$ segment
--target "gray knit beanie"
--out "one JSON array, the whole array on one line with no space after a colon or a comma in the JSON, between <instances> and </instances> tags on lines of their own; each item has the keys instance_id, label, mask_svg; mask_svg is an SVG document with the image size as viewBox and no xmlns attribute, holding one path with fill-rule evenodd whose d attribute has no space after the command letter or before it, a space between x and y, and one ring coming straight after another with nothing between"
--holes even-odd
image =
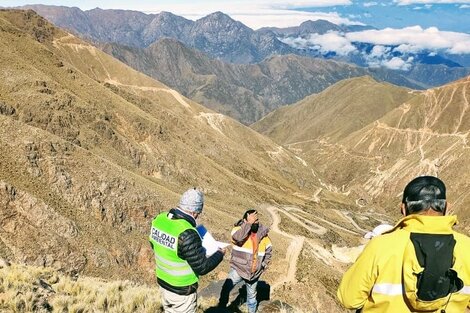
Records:
<instances>
[{"instance_id":1,"label":"gray knit beanie","mask_svg":"<svg viewBox=\"0 0 470 313\"><path fill-rule=\"evenodd\" d=\"M203 193L195 188L192 188L183 193L180 200L179 207L181 209L188 211L200 213L202 212L204 202L204 198Z\"/></svg>"}]
</instances>

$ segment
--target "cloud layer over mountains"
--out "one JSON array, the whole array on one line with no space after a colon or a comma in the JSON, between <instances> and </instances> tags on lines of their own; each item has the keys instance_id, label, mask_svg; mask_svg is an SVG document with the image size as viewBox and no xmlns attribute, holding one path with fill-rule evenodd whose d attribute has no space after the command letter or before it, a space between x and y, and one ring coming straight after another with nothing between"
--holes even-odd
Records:
<instances>
[{"instance_id":1,"label":"cloud layer over mountains","mask_svg":"<svg viewBox=\"0 0 470 313\"><path fill-rule=\"evenodd\" d=\"M324 54L333 52L338 55L361 54L366 58L368 65L374 67L385 66L392 69L408 70L414 58L406 55L412 53L434 53L441 52L451 54L470 54L470 34L442 31L434 27L424 29L419 26L413 26L400 29L387 28L380 30L371 29L358 32L354 32L344 33L336 31L332 31L325 34L312 34L305 38L298 37L298 38L289 37L280 39L285 43L293 47L300 49L308 49L317 50ZM374 47L369 51L361 49L356 46L360 44L369 44ZM402 57L397 56L398 52Z\"/></svg>"}]
</instances>

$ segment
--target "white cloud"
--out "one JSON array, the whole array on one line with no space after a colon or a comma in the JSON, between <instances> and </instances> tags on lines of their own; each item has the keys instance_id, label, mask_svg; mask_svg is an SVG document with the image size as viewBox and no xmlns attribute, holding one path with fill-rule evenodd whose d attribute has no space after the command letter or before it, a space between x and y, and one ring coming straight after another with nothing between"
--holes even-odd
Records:
<instances>
[{"instance_id":1,"label":"white cloud","mask_svg":"<svg viewBox=\"0 0 470 313\"><path fill-rule=\"evenodd\" d=\"M382 53L383 54L390 52L385 46L398 46L393 50L403 53L416 53L424 51L432 52L443 51L450 54L470 54L470 34L444 31L441 31L434 27L424 29L419 26L414 26L398 29L386 28L382 30L368 30L343 34L336 32L330 32L323 35L313 34L307 39L284 39L283 41L296 47L306 48L316 46L323 52L328 51L332 51L343 55L352 52L356 50L352 44L353 42L368 43L375 46L369 55L370 57L375 58Z\"/></svg>"},{"instance_id":2,"label":"white cloud","mask_svg":"<svg viewBox=\"0 0 470 313\"><path fill-rule=\"evenodd\" d=\"M352 43L343 36L337 32L330 32L322 35L318 34L312 34L307 38L285 38L280 40L283 42L297 48L306 49L312 49L317 50L324 54L330 52L334 52L339 55L346 55L357 50Z\"/></svg>"},{"instance_id":3,"label":"white cloud","mask_svg":"<svg viewBox=\"0 0 470 313\"><path fill-rule=\"evenodd\" d=\"M459 4L470 3L470 0L394 0L394 3L396 3L399 5L403 5L422 4Z\"/></svg>"},{"instance_id":4,"label":"white cloud","mask_svg":"<svg viewBox=\"0 0 470 313\"><path fill-rule=\"evenodd\" d=\"M399 70L408 71L412 67L413 57L405 57L407 60L391 55L394 50L390 47L375 45L369 54L363 52L363 56L367 62L368 66L373 68L384 67L395 70Z\"/></svg>"},{"instance_id":5,"label":"white cloud","mask_svg":"<svg viewBox=\"0 0 470 313\"><path fill-rule=\"evenodd\" d=\"M321 35L317 34L313 34L309 37L308 41L312 43L321 47L320 49L323 53L333 51L339 55L346 55L356 50L356 49L351 43L351 42L337 32L331 32Z\"/></svg>"},{"instance_id":6,"label":"white cloud","mask_svg":"<svg viewBox=\"0 0 470 313\"><path fill-rule=\"evenodd\" d=\"M410 70L414 60L409 54L423 53L427 53L431 56L439 52L451 54L470 54L470 34L441 31L434 27L424 29L419 26L414 26L401 29L388 28L381 30L369 30L358 32L346 33L330 32L324 35L314 34L310 35L307 39L299 38L294 38L282 39L283 42L297 48L318 50L323 54L330 52L334 52L339 55L345 55L358 52L353 43L366 43L373 46L370 52L360 51L361 55L370 67L386 67L397 70ZM396 56L396 51L402 54L401 58Z\"/></svg>"},{"instance_id":7,"label":"white cloud","mask_svg":"<svg viewBox=\"0 0 470 313\"><path fill-rule=\"evenodd\" d=\"M362 42L377 45L395 45L400 46L402 50L406 49L410 51L415 51L429 50L431 51L444 50L448 53L455 54L470 54L470 35L465 33L450 32L446 31L441 31L434 27L424 29L419 26L414 26L401 29L388 28L381 30L368 30L360 32L348 33L344 36L351 42Z\"/></svg>"},{"instance_id":8,"label":"white cloud","mask_svg":"<svg viewBox=\"0 0 470 313\"><path fill-rule=\"evenodd\" d=\"M374 46L369 55L372 58L379 58L389 53L391 49L390 47L386 47L381 45L378 45Z\"/></svg>"},{"instance_id":9,"label":"white cloud","mask_svg":"<svg viewBox=\"0 0 470 313\"><path fill-rule=\"evenodd\" d=\"M417 53L421 51L422 49L419 47L413 45L407 44L402 44L395 48L394 49L394 50L403 54L412 53Z\"/></svg>"},{"instance_id":10,"label":"white cloud","mask_svg":"<svg viewBox=\"0 0 470 313\"><path fill-rule=\"evenodd\" d=\"M378 3L376 2L367 2L363 3L364 8L365 7L369 7L378 5Z\"/></svg>"},{"instance_id":11,"label":"white cloud","mask_svg":"<svg viewBox=\"0 0 470 313\"><path fill-rule=\"evenodd\" d=\"M387 61L385 61L381 64L384 66L391 69L398 70L408 71L411 67L411 64L414 58L410 57L406 60L404 60L398 57L393 57L393 58Z\"/></svg>"}]
</instances>

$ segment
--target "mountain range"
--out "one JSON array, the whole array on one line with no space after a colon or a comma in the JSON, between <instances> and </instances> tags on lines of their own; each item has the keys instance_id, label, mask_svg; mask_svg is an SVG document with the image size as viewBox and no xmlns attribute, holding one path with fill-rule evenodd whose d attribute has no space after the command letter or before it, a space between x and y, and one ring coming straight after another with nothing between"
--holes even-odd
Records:
<instances>
[{"instance_id":1,"label":"mountain range","mask_svg":"<svg viewBox=\"0 0 470 313\"><path fill-rule=\"evenodd\" d=\"M204 108L149 77L135 71L92 46L54 27L31 11L3 11L1 22L2 83L0 88L1 164L0 176L2 199L1 223L2 255L14 256L18 260L76 270L117 275L121 266L129 266L138 260L152 262L145 237L149 220L160 211L176 204L180 190L194 185L203 188L207 196L207 222L226 219L250 205L272 199L279 201L297 201L291 195L316 182L293 153L286 152L282 158L272 157L269 151L279 151L281 147L265 137L233 120ZM124 240L129 244L119 245Z\"/></svg>"},{"instance_id":2,"label":"mountain range","mask_svg":"<svg viewBox=\"0 0 470 313\"><path fill-rule=\"evenodd\" d=\"M280 108L264 117L250 128L229 117L213 111L188 98L155 79L135 70L86 41L55 26L31 10L0 10L0 226L0 256L12 262L54 268L73 277L86 274L108 280L129 279L154 286L154 257L147 241L150 222L155 215L176 205L181 192L195 185L205 191L206 201L200 221L219 239L228 242L232 226L247 208L257 208L263 223L269 224L276 254L264 278L271 286L271 296L310 312L344 312L335 301L335 291L342 274L352 260L364 233L384 221L392 223L399 218L398 204L403 186L412 178L421 174L439 175L447 183L451 212L460 215L459 229L467 234L470 230L468 187L468 136L470 132L468 103L469 77L425 91L400 87L365 76L341 80L291 105ZM285 57L272 56L264 66L232 65L209 59L173 40L165 39L162 47L150 45L162 54L188 56L175 61L184 71L181 76L196 72L185 59L204 60L199 69L218 65L235 80L243 75L270 72L281 77L316 66L308 58L288 55L293 71L282 70ZM227 256L220 268L201 280L201 289L225 277L229 267ZM358 67L329 60L319 60L321 67L333 67L320 75L336 74L334 66L354 72Z\"/></svg>"},{"instance_id":3,"label":"mountain range","mask_svg":"<svg viewBox=\"0 0 470 313\"><path fill-rule=\"evenodd\" d=\"M257 64L234 64L212 59L197 50L188 48L179 41L172 39L162 39L146 48L142 49L112 44L106 44L101 49L134 68L168 85L197 102L203 104L207 107L236 119L245 124L251 124L258 120L268 113L286 104L295 102L307 96L321 91L334 83L346 78L367 75L371 75L379 79L386 79L400 85L407 85L411 87L421 87L401 75L389 71L377 70L373 71L345 63L317 58L304 57L296 55L272 56Z\"/></svg>"},{"instance_id":4,"label":"mountain range","mask_svg":"<svg viewBox=\"0 0 470 313\"><path fill-rule=\"evenodd\" d=\"M306 255L302 261L288 257L294 248L300 254L303 247L298 238L310 238L312 247L304 246L306 252L325 242L330 247L332 243L357 244L353 229L339 235L337 230L352 227L343 218L327 209L332 204L349 208L355 205L343 195L327 190L322 193L323 202L317 203L311 192L324 183L318 174L314 175L305 161L268 138L230 118L210 110L188 99L159 82L134 70L86 42L52 25L32 11L0 10L0 145L0 255L11 262L54 268L71 276L88 275L110 280L127 279L154 285L154 257L147 240L150 221L159 213L176 205L181 192L195 185L205 192L204 213L199 221L208 227L215 238L227 241L233 224L247 208L254 207L260 209L260 218L268 224L277 216L279 228L296 230L289 225L316 216L329 221L324 226L312 227L313 222L302 224L305 230L297 235L273 230L277 254L265 279L276 285L272 292L273 297L282 299L283 285L300 291L314 284L320 288L326 284L331 291L335 286L323 278L334 276L339 279L341 261L334 259L339 268L332 274L323 262L312 260L315 255ZM298 218L288 211L286 218L270 206L287 204L316 210L316 214ZM298 262L319 265L307 274L308 280L297 284L294 272ZM217 271L201 280L201 287L221 277L229 270L227 260ZM301 300L308 306L335 305L332 297L324 295L321 302L311 303ZM362 225L373 225L377 220L372 218ZM292 272L287 281L285 272Z\"/></svg>"},{"instance_id":5,"label":"mountain range","mask_svg":"<svg viewBox=\"0 0 470 313\"><path fill-rule=\"evenodd\" d=\"M75 8L58 6L32 5L21 7L34 10L58 26L67 29L95 42L107 43L111 42L132 47L145 48L161 38L173 38L182 42L186 45L197 49L215 58L232 63L256 63L271 55L291 53L296 50L276 39L274 32L260 32L254 31L240 22L233 20L227 15L220 12L213 13L196 21L192 21L168 12L162 12L158 14L147 14L135 11L119 10L103 10L98 8L86 11Z\"/></svg>"},{"instance_id":6,"label":"mountain range","mask_svg":"<svg viewBox=\"0 0 470 313\"><path fill-rule=\"evenodd\" d=\"M284 28L265 28L255 31L220 12L216 12L196 21L192 21L170 13L148 14L135 11L93 9L86 12L76 8L36 5L22 8L32 8L58 26L63 27L102 46L104 50L132 67L161 81L186 96L212 109L235 118L245 124L251 124L278 107L298 101L304 97L322 90L343 78L365 75L370 75L380 80L415 89L423 89L444 84L470 74L470 69L450 60L447 56L423 54L408 54L401 56L414 61L413 66L406 71L392 70L382 66L368 67L371 45L354 43L360 53L346 55L326 54L314 49L300 48L287 44L289 38L308 38L313 35L331 32L350 32L366 30L373 27L359 25L339 26L324 20L307 21L296 27ZM328 62L324 60L345 62L350 64Z\"/></svg>"}]
</instances>

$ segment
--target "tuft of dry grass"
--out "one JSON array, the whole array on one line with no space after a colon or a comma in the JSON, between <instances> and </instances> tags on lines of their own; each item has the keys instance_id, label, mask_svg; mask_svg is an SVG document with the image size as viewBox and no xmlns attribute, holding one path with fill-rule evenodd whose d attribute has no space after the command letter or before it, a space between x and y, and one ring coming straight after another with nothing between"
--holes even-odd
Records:
<instances>
[{"instance_id":1,"label":"tuft of dry grass","mask_svg":"<svg viewBox=\"0 0 470 313\"><path fill-rule=\"evenodd\" d=\"M78 279L60 274L53 269L13 264L9 267L0 269L0 312L66 312L70 313L101 312L117 313L136 312L162 312L158 288L154 286L140 285L130 281L116 281L108 282L102 279L87 277L79 277Z\"/></svg>"}]
</instances>

